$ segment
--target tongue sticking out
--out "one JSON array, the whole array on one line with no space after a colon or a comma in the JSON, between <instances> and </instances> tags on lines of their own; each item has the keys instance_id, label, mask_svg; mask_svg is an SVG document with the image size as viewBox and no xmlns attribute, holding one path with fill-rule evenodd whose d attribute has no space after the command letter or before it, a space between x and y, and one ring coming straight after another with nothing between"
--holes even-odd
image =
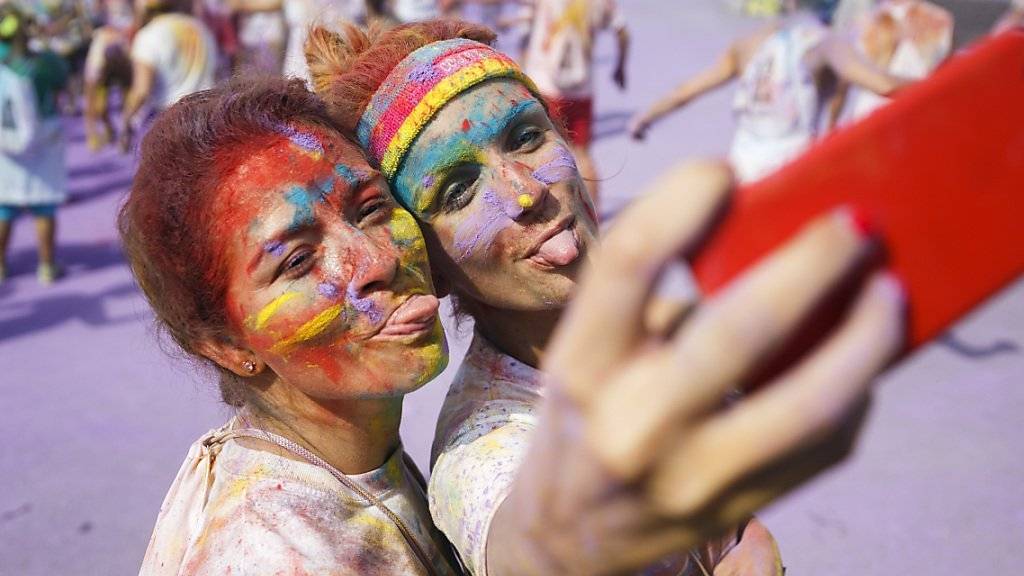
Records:
<instances>
[{"instance_id":1,"label":"tongue sticking out","mask_svg":"<svg viewBox=\"0 0 1024 576\"><path fill-rule=\"evenodd\" d=\"M567 229L547 240L541 245L534 259L551 266L564 266L569 264L575 260L579 255L579 248L574 234L572 230Z\"/></svg>"}]
</instances>

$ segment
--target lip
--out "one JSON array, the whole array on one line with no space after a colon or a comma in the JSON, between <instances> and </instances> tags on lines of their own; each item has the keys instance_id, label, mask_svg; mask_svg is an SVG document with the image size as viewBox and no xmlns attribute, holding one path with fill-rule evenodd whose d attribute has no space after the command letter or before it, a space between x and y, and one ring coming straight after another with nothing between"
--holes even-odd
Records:
<instances>
[{"instance_id":1,"label":"lip","mask_svg":"<svg viewBox=\"0 0 1024 576\"><path fill-rule=\"evenodd\" d=\"M564 217L543 233L527 251L522 259L528 259L536 256L544 242L552 238L563 231L572 227L575 223L575 216L569 215Z\"/></svg>"},{"instance_id":2,"label":"lip","mask_svg":"<svg viewBox=\"0 0 1024 576\"><path fill-rule=\"evenodd\" d=\"M577 248L582 252L580 248L581 243L578 230L576 224L576 217L570 214L557 221L553 226L540 235L533 245L528 249L522 259L530 261L535 265L547 269L554 269L561 266L544 261L539 258L539 254L544 243L550 240L561 233L567 230L571 231Z\"/></svg>"},{"instance_id":3,"label":"lip","mask_svg":"<svg viewBox=\"0 0 1024 576\"><path fill-rule=\"evenodd\" d=\"M381 340L415 340L433 332L437 319L440 302L436 296L428 294L413 294L395 308L383 323L379 331L371 338Z\"/></svg>"}]
</instances>

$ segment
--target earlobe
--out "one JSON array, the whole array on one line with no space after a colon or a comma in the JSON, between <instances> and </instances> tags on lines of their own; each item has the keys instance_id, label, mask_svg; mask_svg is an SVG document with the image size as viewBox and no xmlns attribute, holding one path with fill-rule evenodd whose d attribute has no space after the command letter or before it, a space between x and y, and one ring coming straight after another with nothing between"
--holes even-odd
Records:
<instances>
[{"instance_id":1,"label":"earlobe","mask_svg":"<svg viewBox=\"0 0 1024 576\"><path fill-rule=\"evenodd\" d=\"M238 347L228 342L208 340L200 343L197 347L198 352L221 367L243 378L257 375L265 369L266 365L249 350Z\"/></svg>"}]
</instances>

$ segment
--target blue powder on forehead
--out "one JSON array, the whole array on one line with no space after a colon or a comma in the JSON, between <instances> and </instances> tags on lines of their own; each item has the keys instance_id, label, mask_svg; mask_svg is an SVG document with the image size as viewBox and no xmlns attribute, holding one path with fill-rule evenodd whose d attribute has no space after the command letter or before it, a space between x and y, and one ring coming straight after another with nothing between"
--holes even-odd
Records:
<instances>
[{"instance_id":1,"label":"blue powder on forehead","mask_svg":"<svg viewBox=\"0 0 1024 576\"><path fill-rule=\"evenodd\" d=\"M362 171L353 169L343 164L339 164L335 166L334 170L336 174L347 182L349 186L353 188L359 185L368 175Z\"/></svg>"},{"instance_id":2,"label":"blue powder on forehead","mask_svg":"<svg viewBox=\"0 0 1024 576\"><path fill-rule=\"evenodd\" d=\"M291 225L289 230L296 230L306 226L311 225L315 222L314 213L314 203L323 201L323 193L318 190L310 190L296 185L285 194L285 199L296 208Z\"/></svg>"}]
</instances>

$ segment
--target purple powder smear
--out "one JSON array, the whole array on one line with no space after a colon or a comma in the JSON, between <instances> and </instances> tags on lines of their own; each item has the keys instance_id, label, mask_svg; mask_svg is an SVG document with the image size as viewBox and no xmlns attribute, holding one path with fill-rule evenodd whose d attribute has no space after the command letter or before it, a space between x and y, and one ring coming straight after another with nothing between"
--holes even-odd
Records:
<instances>
[{"instance_id":1,"label":"purple powder smear","mask_svg":"<svg viewBox=\"0 0 1024 576\"><path fill-rule=\"evenodd\" d=\"M335 284L327 282L323 282L318 285L318 290L320 294L329 299L334 300L338 299L341 294L339 288Z\"/></svg>"},{"instance_id":2,"label":"purple powder smear","mask_svg":"<svg viewBox=\"0 0 1024 576\"><path fill-rule=\"evenodd\" d=\"M425 176L421 179L421 184L423 188L428 188L432 187L435 181L434 176L429 174Z\"/></svg>"},{"instance_id":3,"label":"purple powder smear","mask_svg":"<svg viewBox=\"0 0 1024 576\"><path fill-rule=\"evenodd\" d=\"M384 316L370 297L366 297L360 298L353 279L346 287L346 296L352 308L361 313L367 316L371 323L375 324L381 321ZM360 270L356 273L356 277L365 272L365 264L360 264Z\"/></svg>"},{"instance_id":4,"label":"purple powder smear","mask_svg":"<svg viewBox=\"0 0 1024 576\"><path fill-rule=\"evenodd\" d=\"M305 132L301 132L292 126L280 123L275 126L278 132L288 137L291 142L307 151L312 153L323 154L324 150L320 141L311 133Z\"/></svg>"},{"instance_id":5,"label":"purple powder smear","mask_svg":"<svg viewBox=\"0 0 1024 576\"><path fill-rule=\"evenodd\" d=\"M566 180L575 177L578 173L577 167L574 158L568 150L559 146L556 155L552 160L537 168L532 174L533 178L546 185L550 185L560 181Z\"/></svg>"},{"instance_id":6,"label":"purple powder smear","mask_svg":"<svg viewBox=\"0 0 1024 576\"><path fill-rule=\"evenodd\" d=\"M522 208L517 205L502 203L493 189L487 188L482 194L484 209L461 223L455 233L454 241L456 247L460 252L456 262L462 262L481 244L490 245L498 233L522 213Z\"/></svg>"},{"instance_id":7,"label":"purple powder smear","mask_svg":"<svg viewBox=\"0 0 1024 576\"><path fill-rule=\"evenodd\" d=\"M273 240L266 243L264 247L265 252L276 257L280 257L283 253L285 248L284 244L281 241Z\"/></svg>"},{"instance_id":8,"label":"purple powder smear","mask_svg":"<svg viewBox=\"0 0 1024 576\"><path fill-rule=\"evenodd\" d=\"M408 73L406 79L411 82L424 83L437 79L438 74L431 63L427 62L415 67Z\"/></svg>"}]
</instances>

